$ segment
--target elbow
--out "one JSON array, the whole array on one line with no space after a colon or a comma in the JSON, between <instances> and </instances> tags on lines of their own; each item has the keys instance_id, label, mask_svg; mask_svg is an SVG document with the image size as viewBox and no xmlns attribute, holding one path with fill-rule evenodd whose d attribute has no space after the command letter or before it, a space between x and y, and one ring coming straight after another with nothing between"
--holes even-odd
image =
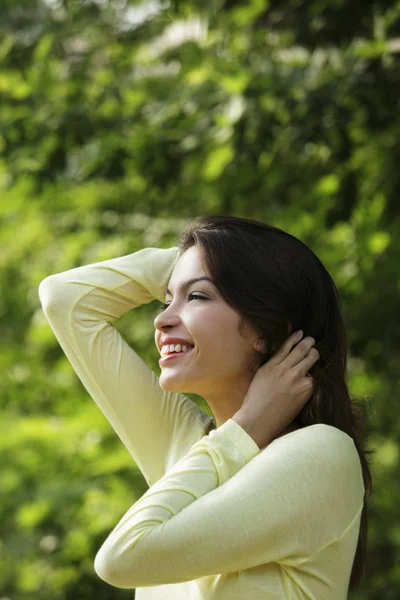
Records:
<instances>
[{"instance_id":1,"label":"elbow","mask_svg":"<svg viewBox=\"0 0 400 600\"><path fill-rule=\"evenodd\" d=\"M57 318L59 314L65 316L65 312L70 306L68 289L66 287L67 284L60 275L56 274L57 275L51 275L42 280L38 288L38 293L42 308L44 313L48 319Z\"/></svg>"},{"instance_id":2,"label":"elbow","mask_svg":"<svg viewBox=\"0 0 400 600\"><path fill-rule=\"evenodd\" d=\"M116 585L114 584L115 578L115 570L111 562L107 560L107 558L100 549L96 556L94 562L94 569L99 578L111 585Z\"/></svg>"},{"instance_id":3,"label":"elbow","mask_svg":"<svg viewBox=\"0 0 400 600\"><path fill-rule=\"evenodd\" d=\"M45 312L51 305L52 301L54 301L57 290L59 286L55 283L56 275L50 275L41 281L38 289L38 293L41 304Z\"/></svg>"},{"instance_id":4,"label":"elbow","mask_svg":"<svg viewBox=\"0 0 400 600\"><path fill-rule=\"evenodd\" d=\"M94 569L99 578L112 586L125 589L132 589L136 587L134 580L133 568L129 570L124 567L123 557L119 557L116 555L111 556L105 549L103 545L98 552L94 561Z\"/></svg>"}]
</instances>

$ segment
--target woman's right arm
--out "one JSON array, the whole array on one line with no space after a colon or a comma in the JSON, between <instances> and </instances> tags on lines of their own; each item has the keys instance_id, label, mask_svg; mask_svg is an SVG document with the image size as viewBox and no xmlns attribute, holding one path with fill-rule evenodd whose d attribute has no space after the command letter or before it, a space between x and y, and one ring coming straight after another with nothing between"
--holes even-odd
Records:
<instances>
[{"instance_id":1,"label":"woman's right arm","mask_svg":"<svg viewBox=\"0 0 400 600\"><path fill-rule=\"evenodd\" d=\"M177 247L166 249L146 248L129 255L79 267L47 277L39 285L39 295L44 313L60 345L79 378L127 448L150 486L161 478L169 468L185 455L193 444L204 436L212 421L195 403L182 394L167 392L160 388L158 377L126 342L111 323L128 311L156 299L163 301L166 288L179 252Z\"/></svg>"}]
</instances>

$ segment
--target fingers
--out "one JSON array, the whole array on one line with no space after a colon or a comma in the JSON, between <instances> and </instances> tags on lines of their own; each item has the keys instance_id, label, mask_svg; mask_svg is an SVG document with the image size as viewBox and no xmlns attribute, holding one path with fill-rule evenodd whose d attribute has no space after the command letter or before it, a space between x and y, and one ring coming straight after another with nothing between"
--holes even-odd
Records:
<instances>
[{"instance_id":1,"label":"fingers","mask_svg":"<svg viewBox=\"0 0 400 600\"><path fill-rule=\"evenodd\" d=\"M315 343L315 339L309 336L300 341L286 358L284 362L286 368L291 368L299 364L309 353Z\"/></svg>"},{"instance_id":2,"label":"fingers","mask_svg":"<svg viewBox=\"0 0 400 600\"><path fill-rule=\"evenodd\" d=\"M297 367L302 375L306 375L313 365L316 363L320 356L318 350L315 348L311 348L308 354L298 363Z\"/></svg>"},{"instance_id":3,"label":"fingers","mask_svg":"<svg viewBox=\"0 0 400 600\"><path fill-rule=\"evenodd\" d=\"M313 347L315 343L315 339L310 336L308 336L301 341L304 332L300 330L291 335L284 343L280 349L269 361L278 364L282 364L283 362L286 368L298 367L300 374L306 375L311 367L314 365L319 358L319 353L317 349Z\"/></svg>"},{"instance_id":4,"label":"fingers","mask_svg":"<svg viewBox=\"0 0 400 600\"><path fill-rule=\"evenodd\" d=\"M280 348L270 360L272 363L278 364L285 360L291 352L293 348L301 339L304 331L300 330L290 335Z\"/></svg>"}]
</instances>

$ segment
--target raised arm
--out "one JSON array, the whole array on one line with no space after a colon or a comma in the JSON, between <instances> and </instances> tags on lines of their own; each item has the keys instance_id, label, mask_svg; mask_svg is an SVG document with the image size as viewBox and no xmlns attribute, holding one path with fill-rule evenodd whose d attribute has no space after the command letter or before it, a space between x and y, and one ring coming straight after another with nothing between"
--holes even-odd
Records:
<instances>
[{"instance_id":1,"label":"raised arm","mask_svg":"<svg viewBox=\"0 0 400 600\"><path fill-rule=\"evenodd\" d=\"M164 301L164 294L175 263L179 255L178 247L168 249L146 248L129 255L79 267L47 277L39 285L39 295L44 313L61 347L81 381L127 448L149 485L159 480L171 466L187 453L188 449L204 435L212 420L198 408L196 404L182 394L166 392L160 388L158 378L122 337L112 323L127 311L156 299Z\"/></svg>"}]
</instances>

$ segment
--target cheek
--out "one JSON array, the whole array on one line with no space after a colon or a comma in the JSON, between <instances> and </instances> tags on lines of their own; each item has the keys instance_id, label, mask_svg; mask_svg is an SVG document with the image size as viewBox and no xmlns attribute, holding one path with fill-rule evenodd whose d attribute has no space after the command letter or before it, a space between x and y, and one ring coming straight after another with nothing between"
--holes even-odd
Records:
<instances>
[{"instance_id":1,"label":"cheek","mask_svg":"<svg viewBox=\"0 0 400 600\"><path fill-rule=\"evenodd\" d=\"M194 337L200 345L204 345L210 344L210 350L223 347L227 344L231 343L233 337L234 325L231 320L227 319L225 314L221 311L215 310L205 310L200 312L191 318L188 318L187 323L188 330L192 332Z\"/></svg>"},{"instance_id":2,"label":"cheek","mask_svg":"<svg viewBox=\"0 0 400 600\"><path fill-rule=\"evenodd\" d=\"M239 326L240 320L237 314L228 308L219 306L207 306L203 310L187 314L183 320L184 325L189 335L195 342L198 347L198 351L203 361L216 365L225 365L229 369L239 370L248 360L249 350L248 345L239 333Z\"/></svg>"},{"instance_id":3,"label":"cheek","mask_svg":"<svg viewBox=\"0 0 400 600\"><path fill-rule=\"evenodd\" d=\"M204 316L201 323L197 324L197 333L196 338L200 350L205 356L207 362L211 362L215 365L225 365L229 368L236 369L240 368L247 359L247 355L248 351L247 346L238 331L238 324L237 319L227 318L226 314L214 313L216 314Z\"/></svg>"}]
</instances>

